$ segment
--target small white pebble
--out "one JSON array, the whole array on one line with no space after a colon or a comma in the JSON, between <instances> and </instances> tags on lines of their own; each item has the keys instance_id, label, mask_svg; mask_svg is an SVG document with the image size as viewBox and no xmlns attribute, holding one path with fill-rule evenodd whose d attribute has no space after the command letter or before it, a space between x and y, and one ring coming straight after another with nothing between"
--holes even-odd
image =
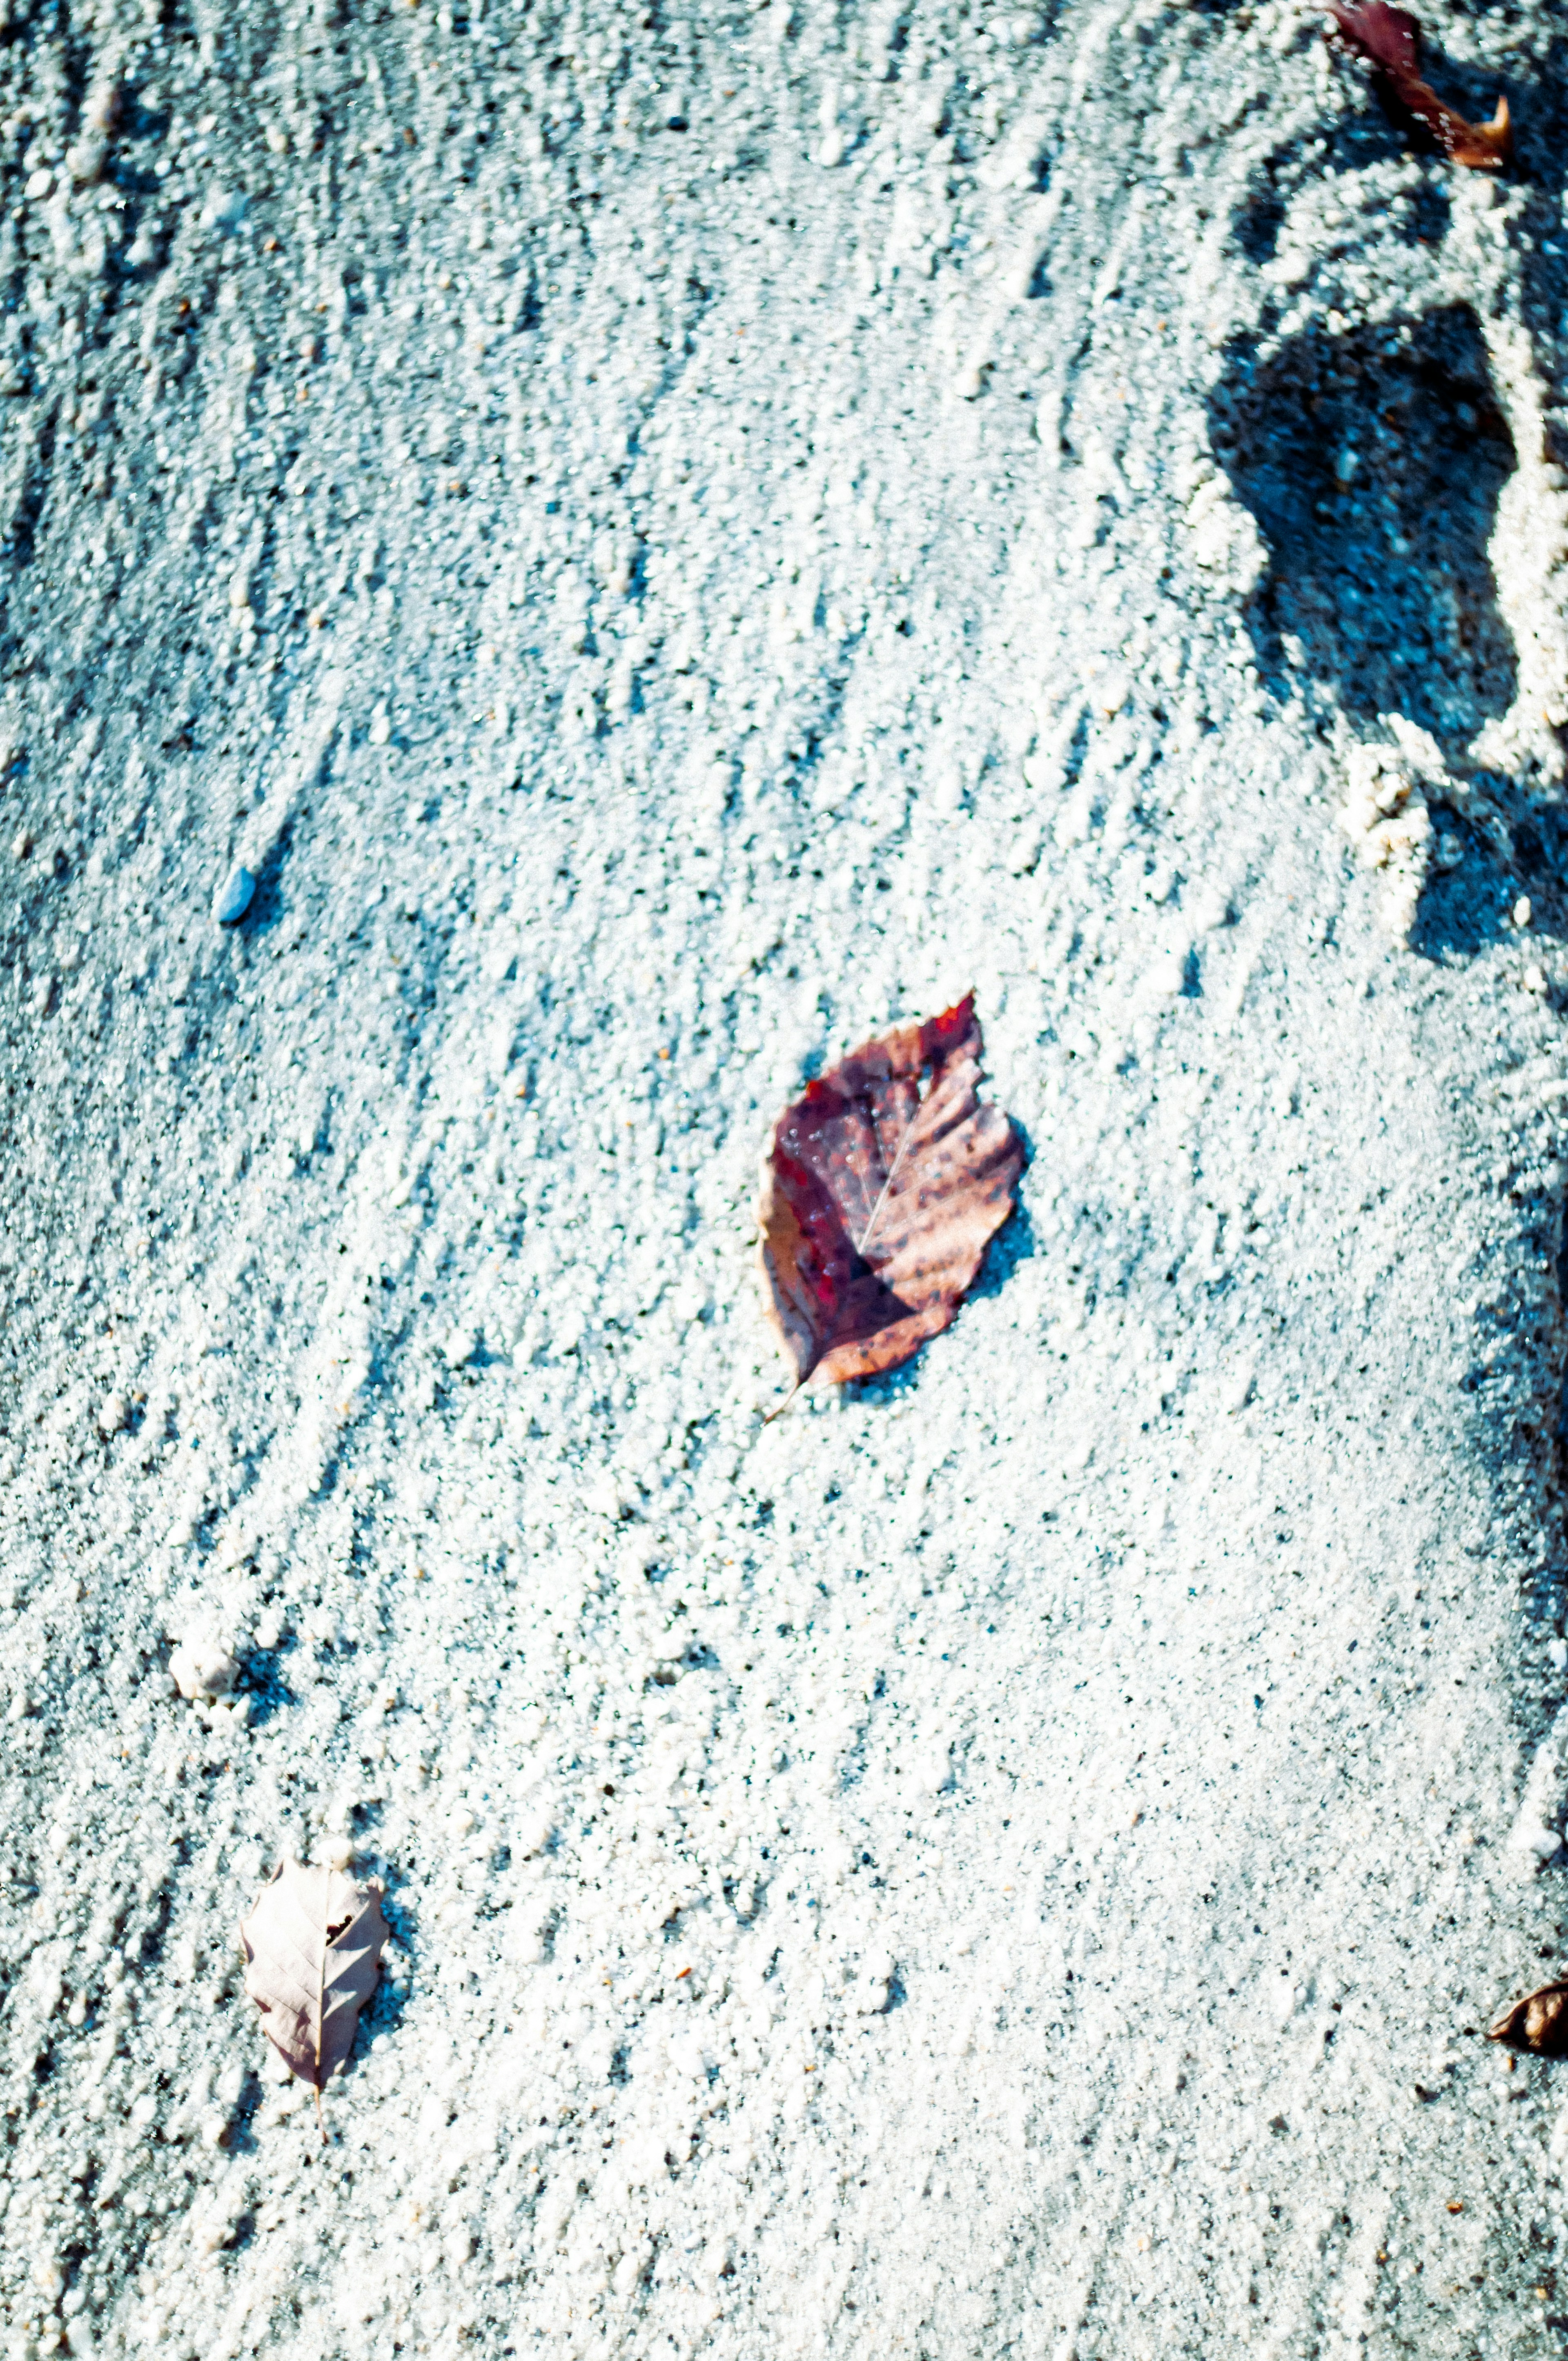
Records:
<instances>
[{"instance_id":1,"label":"small white pebble","mask_svg":"<svg viewBox=\"0 0 1568 2361\"><path fill-rule=\"evenodd\" d=\"M95 84L90 91L82 110L82 122L92 131L109 133L116 128L123 111L125 93L120 82L112 77Z\"/></svg>"},{"instance_id":2,"label":"small white pebble","mask_svg":"<svg viewBox=\"0 0 1568 2361\"><path fill-rule=\"evenodd\" d=\"M382 702L374 708L367 734L370 744L383 746L389 742L391 735L391 724L386 705Z\"/></svg>"},{"instance_id":3,"label":"small white pebble","mask_svg":"<svg viewBox=\"0 0 1568 2361\"><path fill-rule=\"evenodd\" d=\"M52 189L54 176L52 170L46 167L39 167L29 175L25 185L25 192L27 198L34 201L47 196Z\"/></svg>"},{"instance_id":4,"label":"small white pebble","mask_svg":"<svg viewBox=\"0 0 1568 2361\"><path fill-rule=\"evenodd\" d=\"M1155 961L1143 978L1143 994L1151 1001L1180 996L1185 980L1185 961L1179 954L1173 954Z\"/></svg>"},{"instance_id":5,"label":"small white pebble","mask_svg":"<svg viewBox=\"0 0 1568 2361\"><path fill-rule=\"evenodd\" d=\"M205 2118L202 2124L200 2136L203 2146L209 2148L218 2148L225 2144L229 2135L230 2125L228 2120L221 2114L213 2114Z\"/></svg>"},{"instance_id":6,"label":"small white pebble","mask_svg":"<svg viewBox=\"0 0 1568 2361\"><path fill-rule=\"evenodd\" d=\"M159 2102L153 2093L146 2093L134 2102L129 2112L132 2123L141 2127L149 2126L156 2119L159 2113Z\"/></svg>"},{"instance_id":7,"label":"small white pebble","mask_svg":"<svg viewBox=\"0 0 1568 2361\"><path fill-rule=\"evenodd\" d=\"M1531 923L1532 905L1529 896L1521 895L1515 902L1512 912L1512 923L1517 929L1527 929Z\"/></svg>"},{"instance_id":8,"label":"small white pebble","mask_svg":"<svg viewBox=\"0 0 1568 2361\"><path fill-rule=\"evenodd\" d=\"M1521 988L1527 992L1543 996L1548 991L1548 981L1542 969L1538 964L1532 963L1525 968L1520 978Z\"/></svg>"},{"instance_id":9,"label":"small white pebble","mask_svg":"<svg viewBox=\"0 0 1568 2361\"><path fill-rule=\"evenodd\" d=\"M460 1367L471 1361L477 1350L478 1339L474 1329L459 1326L451 1331L444 1346L444 1357L450 1367Z\"/></svg>"},{"instance_id":10,"label":"small white pebble","mask_svg":"<svg viewBox=\"0 0 1568 2361\"><path fill-rule=\"evenodd\" d=\"M236 228L243 218L247 206L247 198L243 192L227 190L216 185L210 190L203 207L201 218L203 227Z\"/></svg>"},{"instance_id":11,"label":"small white pebble","mask_svg":"<svg viewBox=\"0 0 1568 2361\"><path fill-rule=\"evenodd\" d=\"M130 1423L130 1405L123 1394L112 1391L104 1398L96 1411L96 1423L101 1433L107 1438L124 1430Z\"/></svg>"},{"instance_id":12,"label":"small white pebble","mask_svg":"<svg viewBox=\"0 0 1568 2361\"><path fill-rule=\"evenodd\" d=\"M209 1701L230 1691L239 1670L231 1655L213 1642L193 1640L177 1645L170 1655L170 1672L181 1696L191 1701Z\"/></svg>"},{"instance_id":13,"label":"small white pebble","mask_svg":"<svg viewBox=\"0 0 1568 2361\"><path fill-rule=\"evenodd\" d=\"M256 888L256 878L243 863L236 863L229 873L214 897L212 913L217 923L225 926L236 924L242 918L250 906Z\"/></svg>"},{"instance_id":14,"label":"small white pebble","mask_svg":"<svg viewBox=\"0 0 1568 2361\"><path fill-rule=\"evenodd\" d=\"M99 181L107 159L108 143L104 135L89 126L82 137L67 148L64 160L67 170L73 181L83 187Z\"/></svg>"}]
</instances>

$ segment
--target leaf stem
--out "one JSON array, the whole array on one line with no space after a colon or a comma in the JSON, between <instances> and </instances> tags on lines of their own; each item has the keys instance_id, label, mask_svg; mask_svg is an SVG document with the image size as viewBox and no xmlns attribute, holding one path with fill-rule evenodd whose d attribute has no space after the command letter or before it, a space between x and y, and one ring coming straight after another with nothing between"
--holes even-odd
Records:
<instances>
[{"instance_id":1,"label":"leaf stem","mask_svg":"<svg viewBox=\"0 0 1568 2361\"><path fill-rule=\"evenodd\" d=\"M762 1422L764 1426L770 1424L788 1409L807 1380L799 1378L783 1401L764 1416Z\"/></svg>"}]
</instances>

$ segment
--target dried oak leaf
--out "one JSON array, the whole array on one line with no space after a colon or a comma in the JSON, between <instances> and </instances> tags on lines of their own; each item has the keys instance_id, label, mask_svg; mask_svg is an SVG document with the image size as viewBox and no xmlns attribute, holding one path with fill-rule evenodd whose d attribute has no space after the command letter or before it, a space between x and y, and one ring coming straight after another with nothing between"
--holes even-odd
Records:
<instances>
[{"instance_id":1,"label":"dried oak leaf","mask_svg":"<svg viewBox=\"0 0 1568 2361\"><path fill-rule=\"evenodd\" d=\"M1011 1212L1025 1151L1006 1115L976 1097L982 1043L971 994L945 1014L863 1044L815 1081L777 1119L762 1168L760 1255L766 1307L794 1367L795 1390L818 1371L833 1383L893 1369L949 1323L977 1273L987 1242Z\"/></svg>"},{"instance_id":2,"label":"dried oak leaf","mask_svg":"<svg viewBox=\"0 0 1568 2361\"><path fill-rule=\"evenodd\" d=\"M376 1991L381 1950L389 1935L376 1889L361 1890L340 1870L285 1861L239 1929L247 1964L244 1989L262 2011L263 2029L293 2074L315 2091L319 2116L321 2089L352 2050L359 2012Z\"/></svg>"},{"instance_id":3,"label":"dried oak leaf","mask_svg":"<svg viewBox=\"0 0 1568 2361\"><path fill-rule=\"evenodd\" d=\"M1420 28L1418 18L1384 0L1330 0L1329 10L1341 40L1372 65L1376 81L1396 112L1424 126L1455 164L1475 170L1501 170L1512 155L1512 131L1508 100L1500 95L1492 123L1475 126L1438 96L1419 72Z\"/></svg>"},{"instance_id":4,"label":"dried oak leaf","mask_svg":"<svg viewBox=\"0 0 1568 2361\"><path fill-rule=\"evenodd\" d=\"M1504 2010L1488 2029L1486 2037L1512 2048L1551 2057L1568 2056L1568 1982L1548 1983Z\"/></svg>"}]
</instances>

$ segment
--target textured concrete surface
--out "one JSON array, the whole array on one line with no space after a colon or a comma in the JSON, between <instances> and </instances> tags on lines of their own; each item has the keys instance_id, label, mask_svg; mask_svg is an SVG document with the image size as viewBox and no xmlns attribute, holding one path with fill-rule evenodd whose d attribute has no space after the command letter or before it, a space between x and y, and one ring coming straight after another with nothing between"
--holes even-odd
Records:
<instances>
[{"instance_id":1,"label":"textured concrete surface","mask_svg":"<svg viewBox=\"0 0 1568 2361\"><path fill-rule=\"evenodd\" d=\"M1500 188L1420 156L1294 7L433 10L11 5L3 81L3 1467L5 2303L12 2350L31 2354L864 2356L1546 2356L1563 2349L1561 2075L1484 2047L1489 2011L1562 1957L1565 1561L1559 1521L1564 834L1563 57L1544 7L1445 16L1431 76L1475 114L1510 92L1521 168ZM975 984L994 1094L1028 1134L1023 1203L956 1326L900 1375L761 1424L784 1390L750 1268L755 1164L773 1113L834 1049ZM346 1860L386 1881L391 1968L318 2136L240 1993L236 1924L281 1850ZM238 1664L229 1702L178 1695L173 1645Z\"/></svg>"}]
</instances>

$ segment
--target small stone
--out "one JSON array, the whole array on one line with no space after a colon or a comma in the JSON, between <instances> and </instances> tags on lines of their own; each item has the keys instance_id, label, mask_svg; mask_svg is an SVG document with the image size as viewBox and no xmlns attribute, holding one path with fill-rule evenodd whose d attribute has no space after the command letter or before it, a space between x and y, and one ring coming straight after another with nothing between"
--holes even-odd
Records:
<instances>
[{"instance_id":1,"label":"small stone","mask_svg":"<svg viewBox=\"0 0 1568 2361\"><path fill-rule=\"evenodd\" d=\"M239 1667L226 1651L212 1642L195 1640L181 1642L171 1653L169 1670L182 1697L193 1702L211 1702L232 1690Z\"/></svg>"},{"instance_id":2,"label":"small stone","mask_svg":"<svg viewBox=\"0 0 1568 2361\"><path fill-rule=\"evenodd\" d=\"M232 926L241 920L249 907L255 893L257 882L252 873L242 863L236 863L228 874L214 898L212 914L220 926Z\"/></svg>"},{"instance_id":3,"label":"small stone","mask_svg":"<svg viewBox=\"0 0 1568 2361\"><path fill-rule=\"evenodd\" d=\"M83 186L94 183L102 177L108 155L109 142L105 133L90 128L66 150L65 164L72 181Z\"/></svg>"},{"instance_id":4,"label":"small stone","mask_svg":"<svg viewBox=\"0 0 1568 2361\"><path fill-rule=\"evenodd\" d=\"M1529 896L1521 895L1515 902L1512 912L1512 923L1516 929L1524 930L1530 928L1532 916L1532 906Z\"/></svg>"},{"instance_id":5,"label":"small stone","mask_svg":"<svg viewBox=\"0 0 1568 2361\"><path fill-rule=\"evenodd\" d=\"M247 210L248 201L246 192L214 187L209 192L203 205L201 219L203 227L233 230L238 226Z\"/></svg>"},{"instance_id":6,"label":"small stone","mask_svg":"<svg viewBox=\"0 0 1568 2361\"><path fill-rule=\"evenodd\" d=\"M1142 986L1143 996L1152 1001L1180 997L1185 981L1185 961L1179 954L1172 953L1154 962L1145 975Z\"/></svg>"},{"instance_id":7,"label":"small stone","mask_svg":"<svg viewBox=\"0 0 1568 2361\"><path fill-rule=\"evenodd\" d=\"M472 1360L478 1348L478 1336L473 1329L458 1326L452 1331L445 1343L444 1357L449 1367L455 1368L465 1366Z\"/></svg>"},{"instance_id":8,"label":"small stone","mask_svg":"<svg viewBox=\"0 0 1568 2361\"><path fill-rule=\"evenodd\" d=\"M96 1423L101 1433L107 1439L129 1426L131 1415L130 1405L125 1395L113 1391L104 1396L96 1411Z\"/></svg>"},{"instance_id":9,"label":"small stone","mask_svg":"<svg viewBox=\"0 0 1568 2361\"><path fill-rule=\"evenodd\" d=\"M1556 1854L1563 1842L1559 1832L1541 1825L1526 1822L1516 1826L1508 1839L1508 1849L1512 1851L1534 1857L1537 1861L1545 1861Z\"/></svg>"},{"instance_id":10,"label":"small stone","mask_svg":"<svg viewBox=\"0 0 1568 2361\"><path fill-rule=\"evenodd\" d=\"M1525 968L1520 978L1521 988L1528 993L1543 996L1549 990L1548 980L1542 969L1537 964L1531 963Z\"/></svg>"},{"instance_id":11,"label":"small stone","mask_svg":"<svg viewBox=\"0 0 1568 2361\"><path fill-rule=\"evenodd\" d=\"M12 855L18 862L27 860L32 851L34 840L29 829L22 828L12 840Z\"/></svg>"},{"instance_id":12,"label":"small stone","mask_svg":"<svg viewBox=\"0 0 1568 2361\"><path fill-rule=\"evenodd\" d=\"M367 734L370 744L377 746L385 746L389 742L391 735L391 724L386 705L382 702L374 708Z\"/></svg>"},{"instance_id":13,"label":"small stone","mask_svg":"<svg viewBox=\"0 0 1568 2361\"><path fill-rule=\"evenodd\" d=\"M91 131L107 134L114 132L118 126L123 113L125 91L118 80L111 77L95 84L90 91L82 110L82 121Z\"/></svg>"}]
</instances>

